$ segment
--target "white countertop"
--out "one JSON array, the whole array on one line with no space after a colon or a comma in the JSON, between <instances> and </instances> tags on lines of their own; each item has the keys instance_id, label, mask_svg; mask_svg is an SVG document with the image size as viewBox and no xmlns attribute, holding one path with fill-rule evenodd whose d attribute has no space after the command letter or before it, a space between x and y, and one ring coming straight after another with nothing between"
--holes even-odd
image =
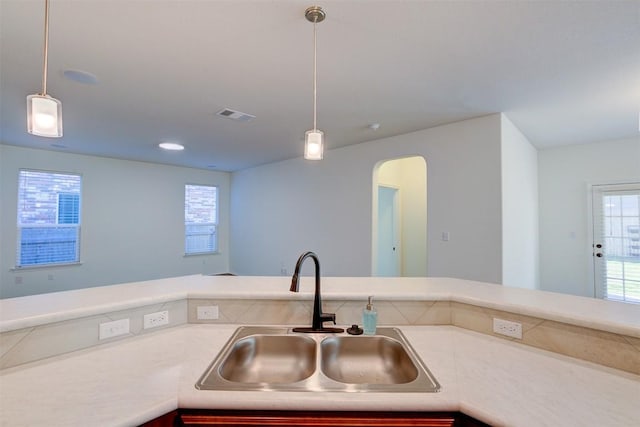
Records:
<instances>
[{"instance_id":1,"label":"white countertop","mask_svg":"<svg viewBox=\"0 0 640 427\"><path fill-rule=\"evenodd\" d=\"M375 295L378 300L427 300L454 301L507 311L640 338L640 305L628 304L547 292L514 288L468 280L445 278L418 278L322 277L322 295L325 300L363 299L363 295ZM193 275L187 276L53 293L0 300L0 332L8 331L146 305L189 298L212 298L227 299L240 298L263 299L313 299L313 277L303 277L299 293L289 293L290 277L216 276Z\"/></svg>"},{"instance_id":2,"label":"white countertop","mask_svg":"<svg viewBox=\"0 0 640 427\"><path fill-rule=\"evenodd\" d=\"M229 325L185 325L5 370L0 373L0 426L133 426L178 408L287 409L462 411L469 415L494 425L517 426L578 426L637 427L640 423L640 377L586 362L449 326L413 326L400 328L442 386L441 393L394 393L240 392L195 390L194 384L237 327Z\"/></svg>"},{"instance_id":3,"label":"white countertop","mask_svg":"<svg viewBox=\"0 0 640 427\"><path fill-rule=\"evenodd\" d=\"M235 329L237 325L184 325L0 371L0 426L101 426L136 425L177 408L296 409L461 411L491 424L513 426L640 426L640 377L620 371L450 326L413 326L401 328L443 387L441 393L322 393L198 391L193 385ZM328 278L322 278L322 293L325 300L362 299L363 295L372 294L379 300L417 300L454 301L523 314L640 338L640 306L456 279L432 278ZM186 298L224 299L313 299L313 277L303 277L299 293L289 293L290 277L242 277L193 275L181 277L0 300L0 332L8 331Z\"/></svg>"}]
</instances>

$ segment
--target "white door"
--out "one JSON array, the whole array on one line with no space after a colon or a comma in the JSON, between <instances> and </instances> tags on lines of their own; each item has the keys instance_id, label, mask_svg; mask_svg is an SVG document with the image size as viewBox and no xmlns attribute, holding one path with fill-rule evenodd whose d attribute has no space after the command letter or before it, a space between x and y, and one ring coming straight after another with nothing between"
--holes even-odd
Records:
<instances>
[{"instance_id":1,"label":"white door","mask_svg":"<svg viewBox=\"0 0 640 427\"><path fill-rule=\"evenodd\" d=\"M592 186L593 226L593 255L595 296L601 298L640 303L640 182L631 184L597 185Z\"/></svg>"},{"instance_id":2,"label":"white door","mask_svg":"<svg viewBox=\"0 0 640 427\"><path fill-rule=\"evenodd\" d=\"M400 276L400 255L399 236L400 232L398 208L398 189L384 186L378 186L378 224L377 267L376 276L395 277Z\"/></svg>"}]
</instances>

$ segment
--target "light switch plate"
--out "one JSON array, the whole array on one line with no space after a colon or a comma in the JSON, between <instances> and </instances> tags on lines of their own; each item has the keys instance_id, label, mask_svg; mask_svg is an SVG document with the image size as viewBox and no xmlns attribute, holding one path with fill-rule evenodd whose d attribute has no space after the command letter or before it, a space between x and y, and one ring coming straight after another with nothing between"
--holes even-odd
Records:
<instances>
[{"instance_id":1,"label":"light switch plate","mask_svg":"<svg viewBox=\"0 0 640 427\"><path fill-rule=\"evenodd\" d=\"M130 331L130 323L129 318L125 318L127 319L123 319L110 322L101 323L99 326L99 339L101 340L118 336L128 334Z\"/></svg>"}]
</instances>

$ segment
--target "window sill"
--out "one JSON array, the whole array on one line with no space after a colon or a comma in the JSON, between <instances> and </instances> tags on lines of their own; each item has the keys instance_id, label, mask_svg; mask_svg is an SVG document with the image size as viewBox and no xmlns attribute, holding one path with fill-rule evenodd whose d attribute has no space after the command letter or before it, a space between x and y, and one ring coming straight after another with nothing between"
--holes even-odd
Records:
<instances>
[{"instance_id":1,"label":"window sill","mask_svg":"<svg viewBox=\"0 0 640 427\"><path fill-rule=\"evenodd\" d=\"M69 267L80 266L84 263L80 262L74 262L72 263L61 263L53 264L39 265L19 266L15 266L8 271L17 271L34 270L52 268Z\"/></svg>"},{"instance_id":2,"label":"window sill","mask_svg":"<svg viewBox=\"0 0 640 427\"><path fill-rule=\"evenodd\" d=\"M214 251L212 252L205 252L189 253L185 253L184 256L185 257L201 256L212 255L217 255L221 253L218 251Z\"/></svg>"}]
</instances>

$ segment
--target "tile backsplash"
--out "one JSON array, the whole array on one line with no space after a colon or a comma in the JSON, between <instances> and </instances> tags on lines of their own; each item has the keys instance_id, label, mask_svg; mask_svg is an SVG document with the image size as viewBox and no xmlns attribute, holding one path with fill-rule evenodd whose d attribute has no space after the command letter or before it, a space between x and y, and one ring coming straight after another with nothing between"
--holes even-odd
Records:
<instances>
[{"instance_id":1,"label":"tile backsplash","mask_svg":"<svg viewBox=\"0 0 640 427\"><path fill-rule=\"evenodd\" d=\"M378 324L389 326L430 325L452 325L528 345L542 349L630 372L640 375L640 339L618 334L591 329L519 314L456 302L442 301L379 301L375 305L378 315ZM297 326L309 326L312 313L312 301L256 300L190 299L188 305L190 323L282 324ZM323 311L335 313L340 325L362 324L362 312L366 301L346 301L324 300ZM520 340L493 333L493 318L516 321L522 325L523 335ZM197 306L218 306L219 320L197 320Z\"/></svg>"},{"instance_id":2,"label":"tile backsplash","mask_svg":"<svg viewBox=\"0 0 640 427\"><path fill-rule=\"evenodd\" d=\"M132 309L106 313L99 315L58 322L6 332L0 334L0 369L6 368L78 350L83 349L129 337L136 336L165 328L187 323L187 300L179 300L164 303L139 307ZM103 340L99 340L99 325L102 323L129 318L130 332L124 335ZM167 310L169 314L169 324L151 329L143 329L143 315Z\"/></svg>"},{"instance_id":3,"label":"tile backsplash","mask_svg":"<svg viewBox=\"0 0 640 427\"><path fill-rule=\"evenodd\" d=\"M280 324L298 326L310 325L313 301L267 299L261 300L239 299L188 299L153 305L7 332L0 334L0 369L6 368L73 351L186 323L235 324L241 325ZM452 325L524 344L640 375L640 339L628 336L586 328L524 315L467 304L447 301L404 301L376 300L375 305L378 315L378 324L388 326L429 325ZM362 312L366 300L338 300L324 299L323 311L335 313L339 326L362 325ZM130 334L105 340L98 340L99 323L130 318ZM493 317L516 322L522 324L522 339L519 340L492 333ZM169 311L169 324L158 328L143 330L142 323L143 315L164 310ZM218 318L214 320L198 320L197 306L216 306Z\"/></svg>"}]
</instances>

